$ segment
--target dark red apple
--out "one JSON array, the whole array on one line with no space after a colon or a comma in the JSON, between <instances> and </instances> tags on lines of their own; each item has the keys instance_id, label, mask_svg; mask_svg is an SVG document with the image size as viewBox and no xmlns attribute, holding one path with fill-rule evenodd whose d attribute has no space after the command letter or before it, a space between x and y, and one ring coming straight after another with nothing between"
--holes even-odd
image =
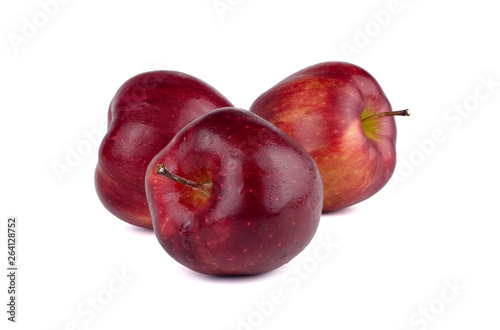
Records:
<instances>
[{"instance_id":1,"label":"dark red apple","mask_svg":"<svg viewBox=\"0 0 500 330\"><path fill-rule=\"evenodd\" d=\"M324 211L332 211L341 209L365 200L376 193L388 182L395 168L396 154L395 146L396 138L396 129L394 115L409 115L408 110L392 112L390 103L376 80L365 70L352 64L341 62L325 62L306 68L288 77L258 97L252 105L250 110L273 123L299 142L311 155L317 163L324 182Z\"/></svg>"},{"instance_id":2,"label":"dark red apple","mask_svg":"<svg viewBox=\"0 0 500 330\"><path fill-rule=\"evenodd\" d=\"M288 262L306 247L315 233L321 216L323 187L320 174L314 160L297 142L269 122L248 111L232 108L222 108L200 117L184 127L163 150L154 157L147 170L146 189L156 235L163 248L178 262L197 272L215 275L242 275L263 273L274 269Z\"/></svg>"},{"instance_id":3,"label":"dark red apple","mask_svg":"<svg viewBox=\"0 0 500 330\"><path fill-rule=\"evenodd\" d=\"M137 75L126 82L119 88L110 105L108 113L108 131L101 144L99 151L99 158L95 174L95 184L98 195L105 207L117 217L133 225L152 229L151 215L148 208L144 185L147 166L151 160L173 137L182 127L197 117L217 108L231 106L231 103L212 87L199 79L183 73L172 71L154 71Z\"/></svg>"}]
</instances>

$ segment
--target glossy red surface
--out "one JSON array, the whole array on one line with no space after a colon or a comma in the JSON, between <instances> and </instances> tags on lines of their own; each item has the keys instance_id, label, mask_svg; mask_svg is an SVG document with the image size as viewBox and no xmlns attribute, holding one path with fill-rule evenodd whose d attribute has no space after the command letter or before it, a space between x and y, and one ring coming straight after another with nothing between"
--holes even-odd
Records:
<instances>
[{"instance_id":1,"label":"glossy red surface","mask_svg":"<svg viewBox=\"0 0 500 330\"><path fill-rule=\"evenodd\" d=\"M303 146L316 161L324 181L324 211L335 211L365 200L381 189L391 177L395 166L395 152L396 130L394 117L384 117L373 121L370 125L366 125L367 132L362 128L361 119L371 114L391 111L390 104L378 83L370 74L360 67L345 62L325 62L306 68L288 77L274 86L257 98L250 108L251 111L268 120L283 130Z\"/></svg>"},{"instance_id":2,"label":"glossy red surface","mask_svg":"<svg viewBox=\"0 0 500 330\"><path fill-rule=\"evenodd\" d=\"M317 228L321 213L323 187L318 169L311 156L291 138L273 125L248 111L228 108L214 111L195 120L182 129L167 146L153 160L147 169L146 187L156 235L164 249L176 260L187 267L198 272L216 275L237 275L262 273L276 268L286 263L302 251L312 238ZM156 174L154 170L157 164L164 164L168 170L184 178L203 184L212 183L212 190L208 197L197 190Z\"/></svg>"},{"instance_id":3,"label":"glossy red surface","mask_svg":"<svg viewBox=\"0 0 500 330\"><path fill-rule=\"evenodd\" d=\"M151 160L173 137L182 127L197 117L217 108L231 106L230 102L217 91L203 81L189 75L173 71L154 71L137 75L126 82L119 88L110 105L108 113L108 131L101 144L99 151L99 158L95 174L95 183L98 196L106 208L117 217L131 224L152 229L152 222L146 198L144 184L146 168Z\"/></svg>"}]
</instances>

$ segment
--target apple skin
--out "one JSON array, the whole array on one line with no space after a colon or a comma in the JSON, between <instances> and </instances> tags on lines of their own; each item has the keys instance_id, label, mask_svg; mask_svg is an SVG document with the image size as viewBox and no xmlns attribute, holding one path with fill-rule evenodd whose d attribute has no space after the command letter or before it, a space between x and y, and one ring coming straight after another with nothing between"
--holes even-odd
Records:
<instances>
[{"instance_id":1,"label":"apple skin","mask_svg":"<svg viewBox=\"0 0 500 330\"><path fill-rule=\"evenodd\" d=\"M117 217L133 225L146 228L152 228L152 221L147 202L144 183L147 166L151 160L173 137L181 128L194 119L212 110L222 107L232 106L228 100L212 87L195 77L175 71L153 71L140 74L128 80L120 87L109 106L108 115L108 130L100 146L95 174L95 185L98 196L105 207Z\"/></svg>"},{"instance_id":2,"label":"apple skin","mask_svg":"<svg viewBox=\"0 0 500 330\"><path fill-rule=\"evenodd\" d=\"M146 190L156 235L161 245L176 261L197 272L213 275L246 275L263 273L278 268L289 261L305 248L315 234L321 214L323 186L320 173L313 159L297 142L273 125L249 111L233 108L222 108L200 117L184 127L163 150L154 157L148 168L146 178ZM179 176L206 186L211 186L208 195L198 190L157 174L154 167L162 163L169 171Z\"/></svg>"},{"instance_id":3,"label":"apple skin","mask_svg":"<svg viewBox=\"0 0 500 330\"><path fill-rule=\"evenodd\" d=\"M324 186L323 212L339 210L360 202L372 196L386 184L392 175L395 167L396 157L395 145L396 139L396 129L394 117L388 116L366 121L362 125L361 120L373 114L391 111L391 105L378 83L367 71L353 64L342 62L327 62L314 65L299 71L286 78L258 97L249 109L274 124L291 136L309 152L316 162L323 178Z\"/></svg>"}]
</instances>

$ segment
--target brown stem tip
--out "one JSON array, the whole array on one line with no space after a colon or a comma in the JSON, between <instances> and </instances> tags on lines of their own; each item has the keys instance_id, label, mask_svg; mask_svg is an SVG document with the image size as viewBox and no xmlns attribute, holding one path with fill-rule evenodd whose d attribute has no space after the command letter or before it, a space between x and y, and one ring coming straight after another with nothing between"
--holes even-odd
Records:
<instances>
[{"instance_id":1,"label":"brown stem tip","mask_svg":"<svg viewBox=\"0 0 500 330\"><path fill-rule=\"evenodd\" d=\"M406 110L394 111L393 111L378 113L371 115L362 119L361 122L368 120L376 119L381 117L390 116L410 116L410 113L408 109L404 109Z\"/></svg>"}]
</instances>

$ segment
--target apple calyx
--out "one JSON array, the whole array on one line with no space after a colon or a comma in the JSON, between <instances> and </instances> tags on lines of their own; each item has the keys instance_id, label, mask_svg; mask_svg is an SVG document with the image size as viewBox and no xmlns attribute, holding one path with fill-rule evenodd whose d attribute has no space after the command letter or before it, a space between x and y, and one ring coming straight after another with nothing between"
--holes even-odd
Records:
<instances>
[{"instance_id":1,"label":"apple calyx","mask_svg":"<svg viewBox=\"0 0 500 330\"><path fill-rule=\"evenodd\" d=\"M365 122L364 121L376 119L381 117L390 116L410 116L409 108L404 110L397 111L393 111L378 113L374 114L361 119L361 122Z\"/></svg>"},{"instance_id":2,"label":"apple calyx","mask_svg":"<svg viewBox=\"0 0 500 330\"><path fill-rule=\"evenodd\" d=\"M176 182L195 189L200 191L204 196L210 196L212 188L212 183L199 184L199 183L186 179L175 174L171 172L162 164L155 165L155 173L162 175Z\"/></svg>"}]
</instances>

